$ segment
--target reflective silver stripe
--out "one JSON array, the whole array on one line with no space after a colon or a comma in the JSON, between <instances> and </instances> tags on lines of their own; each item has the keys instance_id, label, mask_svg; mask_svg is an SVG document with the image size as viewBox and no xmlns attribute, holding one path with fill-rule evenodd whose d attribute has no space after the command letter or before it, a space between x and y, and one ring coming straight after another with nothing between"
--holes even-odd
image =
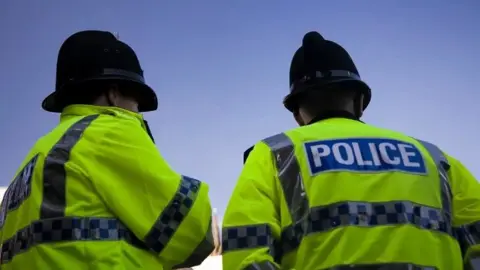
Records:
<instances>
[{"instance_id":1,"label":"reflective silver stripe","mask_svg":"<svg viewBox=\"0 0 480 270\"><path fill-rule=\"evenodd\" d=\"M69 241L80 241L84 240L93 241L117 241L124 240L140 248L145 248L144 244L118 220L113 218L81 217L64 217L35 221L30 225L20 230L11 238L2 243L2 250L0 262L2 264L8 263L15 256L20 254L37 245L51 243Z\"/></svg>"},{"instance_id":2,"label":"reflective silver stripe","mask_svg":"<svg viewBox=\"0 0 480 270\"><path fill-rule=\"evenodd\" d=\"M254 225L235 227L224 227L222 230L222 247L224 252L227 252L242 249L247 249L265 247L271 247L273 243L273 239L271 233L271 229L269 225L265 224L257 224L259 225Z\"/></svg>"},{"instance_id":3,"label":"reflective silver stripe","mask_svg":"<svg viewBox=\"0 0 480 270\"><path fill-rule=\"evenodd\" d=\"M214 239L212 229L212 221L210 218L210 223L207 231L205 239L197 246L189 258L188 258L182 263L172 268L174 269L181 269L200 265L205 259L207 257L212 253L215 247Z\"/></svg>"},{"instance_id":4,"label":"reflective silver stripe","mask_svg":"<svg viewBox=\"0 0 480 270\"><path fill-rule=\"evenodd\" d=\"M438 268L430 266L422 266L413 264L405 263L383 263L385 264L355 265L350 265L338 266L331 268L327 269L330 270L437 270Z\"/></svg>"},{"instance_id":5,"label":"reflective silver stripe","mask_svg":"<svg viewBox=\"0 0 480 270\"><path fill-rule=\"evenodd\" d=\"M361 226L366 227L386 225L394 225L409 224L424 229L432 230L447 233L448 226L441 209L433 208L407 201L394 201L390 202L379 202L375 203L361 202L342 202L320 207L315 207L311 209L311 216L308 229L306 234L328 231L328 230L344 226Z\"/></svg>"},{"instance_id":6,"label":"reflective silver stripe","mask_svg":"<svg viewBox=\"0 0 480 270\"><path fill-rule=\"evenodd\" d=\"M14 256L19 254L38 244L65 241L88 240L127 240L133 244L140 247L144 247L140 240L136 239L120 221L110 218L64 217L66 205L66 171L65 164L69 161L71 151L81 138L84 132L87 128L100 115L89 115L72 124L53 147L47 155L44 161L43 176L43 196L40 211L40 220L32 222L30 225L20 230L11 238L2 243L2 252L0 260L2 264L11 260Z\"/></svg>"},{"instance_id":7,"label":"reflective silver stripe","mask_svg":"<svg viewBox=\"0 0 480 270\"><path fill-rule=\"evenodd\" d=\"M440 187L442 202L442 206L443 214L445 218L448 223L448 233L453 234L452 227L452 194L450 184L448 177L448 171L450 167L448 160L442 151L436 146L428 142L416 139L419 143L420 142L429 153L434 160L437 167L439 177L440 181Z\"/></svg>"},{"instance_id":8,"label":"reflective silver stripe","mask_svg":"<svg viewBox=\"0 0 480 270\"><path fill-rule=\"evenodd\" d=\"M263 261L265 262L255 263L250 265L245 268L244 270L277 270L281 269L277 267L272 263L268 261Z\"/></svg>"},{"instance_id":9,"label":"reflective silver stripe","mask_svg":"<svg viewBox=\"0 0 480 270\"><path fill-rule=\"evenodd\" d=\"M201 185L201 181L183 175L177 191L170 203L162 212L148 234L146 235L144 240L147 246L159 254L165 247L173 236L177 229L188 214L196 199Z\"/></svg>"},{"instance_id":10,"label":"reflective silver stripe","mask_svg":"<svg viewBox=\"0 0 480 270\"><path fill-rule=\"evenodd\" d=\"M299 244L306 230L307 223L306 220L308 216L309 208L309 202L304 187L300 166L295 154L295 147L291 139L285 133L281 133L265 139L262 141L271 148L272 155L275 161L278 175L292 220L292 224L282 231L281 240L275 243L275 252L274 256L277 263L284 254L296 248Z\"/></svg>"},{"instance_id":11,"label":"reflective silver stripe","mask_svg":"<svg viewBox=\"0 0 480 270\"><path fill-rule=\"evenodd\" d=\"M76 122L70 127L53 147L45 158L43 172L43 198L40 211L40 218L42 219L62 217L65 215L66 201L66 173L65 164L70 160L70 153L73 148L80 139L83 133L92 122L100 116L98 115L89 115Z\"/></svg>"},{"instance_id":12,"label":"reflective silver stripe","mask_svg":"<svg viewBox=\"0 0 480 270\"><path fill-rule=\"evenodd\" d=\"M265 139L262 141L268 145L272 152L275 161L279 179L282 187L288 208L294 224L303 221L307 216L309 207L300 170L300 165L295 155L295 148L293 143L287 135L283 133L281 133Z\"/></svg>"},{"instance_id":13,"label":"reflective silver stripe","mask_svg":"<svg viewBox=\"0 0 480 270\"><path fill-rule=\"evenodd\" d=\"M270 253L278 261L284 253L289 251L293 245L298 246L290 243L292 239L297 239L298 244L303 235L307 225L305 221L308 216L309 207L300 170L300 165L295 155L295 148L293 143L286 134L281 133L262 140L271 150L272 156L275 161L278 176L289 212L292 220L292 224L282 232L281 241L275 241L271 233L270 227L265 224L236 227L227 228L223 228L222 237L222 247L224 252L240 249L246 249L264 247L269 247ZM244 161L246 160L246 156L244 152Z\"/></svg>"}]
</instances>

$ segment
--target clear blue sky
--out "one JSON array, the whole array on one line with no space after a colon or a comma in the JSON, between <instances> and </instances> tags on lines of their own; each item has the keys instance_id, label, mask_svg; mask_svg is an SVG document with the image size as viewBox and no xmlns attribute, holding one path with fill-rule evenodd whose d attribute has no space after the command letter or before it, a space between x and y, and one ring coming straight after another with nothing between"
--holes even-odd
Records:
<instances>
[{"instance_id":1,"label":"clear blue sky","mask_svg":"<svg viewBox=\"0 0 480 270\"><path fill-rule=\"evenodd\" d=\"M459 159L479 178L478 155L480 84L480 1L415 0L403 1L319 1L119 1L65 1L1 0L0 5L0 107L1 119L0 146L4 153L0 167L0 184L7 185L24 156L37 139L57 124L58 115L43 112L40 107L41 100L54 89L56 56L59 48L65 37L79 30L98 29L120 32L120 38L136 50L144 68L147 81L157 92L160 102L159 111L146 114L161 153L177 171L204 180L210 184L213 203L222 213L242 167L242 152L258 140L295 126L294 118L283 108L282 100L288 89L288 71L291 58L306 31L317 30L325 37L341 44L351 53L363 78L373 89L373 100L363 119L368 123L401 131L437 144Z\"/></svg>"}]
</instances>

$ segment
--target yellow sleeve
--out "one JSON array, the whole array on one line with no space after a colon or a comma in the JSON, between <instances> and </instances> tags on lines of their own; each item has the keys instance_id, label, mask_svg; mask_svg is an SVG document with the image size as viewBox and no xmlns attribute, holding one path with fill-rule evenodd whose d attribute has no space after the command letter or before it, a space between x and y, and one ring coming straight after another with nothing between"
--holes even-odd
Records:
<instances>
[{"instance_id":1,"label":"yellow sleeve","mask_svg":"<svg viewBox=\"0 0 480 270\"><path fill-rule=\"evenodd\" d=\"M95 187L107 206L148 249L158 255L160 260L167 268L179 266L186 267L198 265L210 254L214 247L211 226L211 206L208 194L208 186L204 183L190 177L180 175L173 170L161 156L153 142L138 121L120 120L115 124L109 127L98 144L91 149L91 161L89 174Z\"/></svg>"},{"instance_id":2,"label":"yellow sleeve","mask_svg":"<svg viewBox=\"0 0 480 270\"><path fill-rule=\"evenodd\" d=\"M480 184L463 164L457 160L447 155L450 166L449 177L451 182L453 201L453 215L452 219L454 228L457 228L458 236L457 236L463 251L465 264L468 265L474 263L480 259ZM472 268L475 269L480 269L480 268Z\"/></svg>"},{"instance_id":3,"label":"yellow sleeve","mask_svg":"<svg viewBox=\"0 0 480 270\"><path fill-rule=\"evenodd\" d=\"M223 221L222 236L223 260L223 269L235 270L248 269L279 269L279 265L275 262L272 256L274 239L279 239L281 230L279 211L277 206L278 196L278 187L276 179L276 171L273 164L272 155L268 146L261 142L256 144L249 156L241 173L226 210Z\"/></svg>"}]
</instances>

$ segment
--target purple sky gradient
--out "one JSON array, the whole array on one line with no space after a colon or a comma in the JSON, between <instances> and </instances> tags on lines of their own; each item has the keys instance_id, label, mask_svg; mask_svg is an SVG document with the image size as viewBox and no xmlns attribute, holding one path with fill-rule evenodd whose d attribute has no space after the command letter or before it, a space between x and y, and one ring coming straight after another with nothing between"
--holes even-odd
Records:
<instances>
[{"instance_id":1,"label":"purple sky gradient","mask_svg":"<svg viewBox=\"0 0 480 270\"><path fill-rule=\"evenodd\" d=\"M351 53L363 78L373 89L373 100L363 119L368 123L405 132L410 135L435 143L460 160L479 178L478 158L480 146L475 139L479 137L480 33L480 1L469 0L453 2L444 0L404 1L301 1L253 1L64 1L2 0L0 4L0 81L2 85L0 104L1 121L0 148L5 151L0 167L0 185L7 185L22 160L35 141L57 124L58 115L43 112L40 107L41 100L54 89L56 56L59 48L65 37L79 30L96 29L120 32L120 39L130 44L137 52L145 71L147 81L157 92L160 102L160 110L146 114L161 153L177 171L204 180L210 184L213 204L223 212L242 166L242 152L258 140L295 126L293 119L280 102L288 91L288 71L291 58L306 31L317 30L325 37L341 44Z\"/></svg>"}]
</instances>

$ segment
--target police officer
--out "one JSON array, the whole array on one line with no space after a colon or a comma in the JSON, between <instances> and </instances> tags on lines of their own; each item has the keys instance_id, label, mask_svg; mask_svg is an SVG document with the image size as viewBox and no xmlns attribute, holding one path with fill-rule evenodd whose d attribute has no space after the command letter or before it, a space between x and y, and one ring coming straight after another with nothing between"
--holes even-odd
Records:
<instances>
[{"instance_id":1,"label":"police officer","mask_svg":"<svg viewBox=\"0 0 480 270\"><path fill-rule=\"evenodd\" d=\"M284 105L293 115L300 127L267 138L257 143L247 159L226 211L223 222L223 269L287 269L306 270L327 269L374 270L387 269L391 270L424 269L453 270L474 268L475 261L479 260L480 218L480 187L476 180L462 164L433 145L397 132L368 125L359 120L370 101L371 90L362 80L349 54L337 43L327 40L314 31L304 36L302 46L295 52L290 69L290 94L284 99Z\"/></svg>"},{"instance_id":2,"label":"police officer","mask_svg":"<svg viewBox=\"0 0 480 270\"><path fill-rule=\"evenodd\" d=\"M60 47L57 65L56 90L43 101L43 109L50 112L61 113L59 125L46 135L38 140L22 164L16 177L10 184L2 202L0 217L2 251L0 269L14 269L168 269L194 266L200 264L214 249L211 228L211 210L207 185L193 178L181 175L174 171L161 156L148 132L148 127L140 113L156 110L158 105L154 91L145 84L143 73L135 52L126 44L118 40L110 32L96 31L84 31L73 34Z\"/></svg>"}]
</instances>

